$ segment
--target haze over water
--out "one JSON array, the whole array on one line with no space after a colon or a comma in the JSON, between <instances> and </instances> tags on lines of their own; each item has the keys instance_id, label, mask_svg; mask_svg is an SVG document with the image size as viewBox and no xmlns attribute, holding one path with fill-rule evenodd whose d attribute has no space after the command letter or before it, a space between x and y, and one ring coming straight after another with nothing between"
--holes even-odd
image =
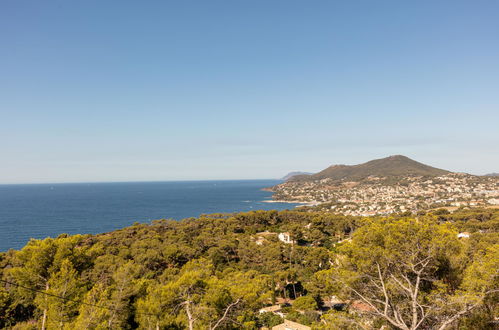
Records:
<instances>
[{"instance_id":1,"label":"haze over water","mask_svg":"<svg viewBox=\"0 0 499 330\"><path fill-rule=\"evenodd\" d=\"M130 225L134 222L147 222L157 219L172 218L177 220L209 213L249 211L259 209L267 210L274 209L280 210L293 208L296 204L282 203L264 203L271 197L271 193L260 189L277 184L278 180L241 180L237 181L206 181L160 182L106 183L0 185L0 251L5 251L11 248L20 249L32 238L57 237L60 233L77 234L92 234L110 231Z\"/></svg>"}]
</instances>

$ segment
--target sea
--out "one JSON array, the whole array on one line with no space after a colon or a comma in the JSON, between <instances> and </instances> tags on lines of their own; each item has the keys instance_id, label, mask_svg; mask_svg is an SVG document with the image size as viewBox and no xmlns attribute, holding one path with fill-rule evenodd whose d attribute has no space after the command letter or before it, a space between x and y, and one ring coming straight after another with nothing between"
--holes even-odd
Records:
<instances>
[{"instance_id":1,"label":"sea","mask_svg":"<svg viewBox=\"0 0 499 330\"><path fill-rule=\"evenodd\" d=\"M131 225L135 222L146 223L158 219L180 219L221 212L228 213L257 210L281 210L294 208L298 204L286 203L265 203L271 199L272 192L263 191L262 188L269 187L282 182L277 180L232 180L230 181L198 181L95 183L0 185L0 251L22 248L31 238L40 239L57 236L63 233L72 234L95 234L111 231Z\"/></svg>"}]
</instances>

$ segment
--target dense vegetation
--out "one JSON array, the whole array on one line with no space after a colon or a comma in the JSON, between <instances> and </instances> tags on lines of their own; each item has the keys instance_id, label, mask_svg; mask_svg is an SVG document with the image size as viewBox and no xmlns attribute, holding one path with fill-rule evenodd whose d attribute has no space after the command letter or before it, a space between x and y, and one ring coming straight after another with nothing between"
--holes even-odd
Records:
<instances>
[{"instance_id":1,"label":"dense vegetation","mask_svg":"<svg viewBox=\"0 0 499 330\"><path fill-rule=\"evenodd\" d=\"M212 214L180 221L162 220L146 224L137 224L114 232L98 235L62 235L55 239L32 240L22 250L0 253L0 327L19 329L116 329L120 328L163 329L253 329L279 324L283 319L272 313L258 313L260 308L279 302L292 301L292 305L283 306L286 318L306 324L318 329L368 329L375 328L418 329L458 327L462 329L494 329L494 317L498 314L499 224L499 210L462 210L452 213L440 209L428 214L402 214L388 218L366 218L341 216L309 211L259 211L237 214ZM289 232L296 244L284 244L272 233ZM468 239L458 239L457 234L464 231L472 233Z\"/></svg>"}]
</instances>

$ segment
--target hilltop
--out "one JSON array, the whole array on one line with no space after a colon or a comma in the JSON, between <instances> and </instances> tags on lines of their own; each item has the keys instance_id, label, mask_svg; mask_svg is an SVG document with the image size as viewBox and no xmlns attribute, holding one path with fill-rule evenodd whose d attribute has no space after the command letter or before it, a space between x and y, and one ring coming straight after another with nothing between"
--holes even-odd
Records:
<instances>
[{"instance_id":1,"label":"hilltop","mask_svg":"<svg viewBox=\"0 0 499 330\"><path fill-rule=\"evenodd\" d=\"M477 176L464 173L455 173L423 164L401 155L395 155L357 165L337 165L331 166L316 174L295 176L289 180L269 189L274 192L273 199L283 201L292 202L309 203L313 205L320 205L320 209L347 215L369 215L386 214L409 211L414 212L440 207L468 207L472 206L497 207L499 203L499 176Z\"/></svg>"},{"instance_id":2,"label":"hilltop","mask_svg":"<svg viewBox=\"0 0 499 330\"><path fill-rule=\"evenodd\" d=\"M333 165L313 175L303 175L295 176L290 180L295 181L310 181L326 179L349 181L360 181L371 176L382 177L403 177L418 176L431 177L445 175L451 172L423 164L401 155L395 155L384 158L373 160L362 164L354 165Z\"/></svg>"}]
</instances>

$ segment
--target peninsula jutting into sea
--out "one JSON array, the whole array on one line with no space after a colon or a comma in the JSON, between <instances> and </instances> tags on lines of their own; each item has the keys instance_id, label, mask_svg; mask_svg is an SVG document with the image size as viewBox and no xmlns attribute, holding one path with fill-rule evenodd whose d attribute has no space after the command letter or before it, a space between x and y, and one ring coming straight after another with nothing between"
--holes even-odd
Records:
<instances>
[{"instance_id":1,"label":"peninsula jutting into sea","mask_svg":"<svg viewBox=\"0 0 499 330\"><path fill-rule=\"evenodd\" d=\"M138 1L108 0L3 0L0 9L0 329L21 330L499 330L499 1L292 0Z\"/></svg>"},{"instance_id":2,"label":"peninsula jutting into sea","mask_svg":"<svg viewBox=\"0 0 499 330\"><path fill-rule=\"evenodd\" d=\"M21 249L0 253L0 327L10 329L203 329L295 330L372 329L374 324L380 325L379 329L451 329L457 322L466 329L494 329L496 318L499 259L499 210L490 205L473 205L468 202L460 207L390 213L389 217L344 215L323 204L282 211L277 210L206 214L181 220L156 220L100 234L73 235L61 234L54 238L32 239ZM261 193L261 182L226 182L231 187L252 184L254 192ZM307 180L299 179L285 182L302 185ZM127 187L119 184L110 186L115 190ZM377 181L388 180L390 171ZM187 188L201 183L192 181ZM399 179L389 179L391 185ZM369 174L366 183L373 181Z\"/></svg>"},{"instance_id":3,"label":"peninsula jutting into sea","mask_svg":"<svg viewBox=\"0 0 499 330\"><path fill-rule=\"evenodd\" d=\"M274 193L273 200L316 205L321 209L340 214L361 216L384 215L409 211L414 213L420 211L443 207L452 210L462 207L494 207L499 208L499 177L490 175L479 176L462 173L456 173L428 166L400 155L396 155L353 166L341 165L334 165L318 173L306 175L300 174L291 176L284 182L268 189Z\"/></svg>"}]
</instances>

